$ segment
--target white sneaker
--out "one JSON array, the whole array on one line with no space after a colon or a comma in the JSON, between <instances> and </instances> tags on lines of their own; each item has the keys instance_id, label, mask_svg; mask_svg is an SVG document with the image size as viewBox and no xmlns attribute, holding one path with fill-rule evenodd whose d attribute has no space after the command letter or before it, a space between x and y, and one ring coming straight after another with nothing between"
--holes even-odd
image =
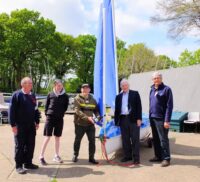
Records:
<instances>
[{"instance_id":1,"label":"white sneaker","mask_svg":"<svg viewBox=\"0 0 200 182\"><path fill-rule=\"evenodd\" d=\"M54 162L59 163L63 163L63 161L60 156L55 156L53 159Z\"/></svg>"}]
</instances>

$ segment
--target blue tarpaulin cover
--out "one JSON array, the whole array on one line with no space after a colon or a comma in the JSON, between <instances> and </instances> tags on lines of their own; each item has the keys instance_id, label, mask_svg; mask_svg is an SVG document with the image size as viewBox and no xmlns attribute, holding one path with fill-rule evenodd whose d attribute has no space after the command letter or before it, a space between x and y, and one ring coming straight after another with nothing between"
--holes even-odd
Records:
<instances>
[{"instance_id":1,"label":"blue tarpaulin cover","mask_svg":"<svg viewBox=\"0 0 200 182\"><path fill-rule=\"evenodd\" d=\"M115 137L121 135L120 127L116 126L115 125L114 120L110 120L112 121L108 121L104 127L101 127L99 134L100 137L107 136L105 137L109 138ZM150 126L149 119L147 114L143 113L142 117L142 121L141 128L142 129ZM105 131L105 136L104 134ZM105 130L104 128L105 126Z\"/></svg>"}]
</instances>

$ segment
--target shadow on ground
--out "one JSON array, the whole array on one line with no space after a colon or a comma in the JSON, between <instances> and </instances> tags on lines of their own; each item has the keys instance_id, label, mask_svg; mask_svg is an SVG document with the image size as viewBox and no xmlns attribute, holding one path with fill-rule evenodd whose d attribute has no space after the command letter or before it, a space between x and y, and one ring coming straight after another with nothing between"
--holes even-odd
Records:
<instances>
[{"instance_id":1,"label":"shadow on ground","mask_svg":"<svg viewBox=\"0 0 200 182\"><path fill-rule=\"evenodd\" d=\"M32 170L27 173L41 175L44 175L49 177L64 178L76 178L85 176L90 175L104 175L104 172L100 171L97 170L97 171L87 167L74 166L76 167L65 167L59 168L45 167L40 167L40 169L38 170Z\"/></svg>"}]
</instances>

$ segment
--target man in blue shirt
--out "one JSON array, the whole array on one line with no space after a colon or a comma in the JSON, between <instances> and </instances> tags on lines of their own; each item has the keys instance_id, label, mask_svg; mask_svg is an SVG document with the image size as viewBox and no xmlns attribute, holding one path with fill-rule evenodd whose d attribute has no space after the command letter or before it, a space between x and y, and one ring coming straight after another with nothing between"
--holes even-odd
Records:
<instances>
[{"instance_id":1,"label":"man in blue shirt","mask_svg":"<svg viewBox=\"0 0 200 182\"><path fill-rule=\"evenodd\" d=\"M156 72L153 75L153 83L154 83L151 88L150 95L150 104L149 115L152 131L154 148L155 156L154 158L150 159L150 162L162 162L161 165L163 167L169 166L171 157L170 156L170 150L169 145L168 132L170 127L170 123L173 107L173 97L171 89L162 82L162 76L160 73Z\"/></svg>"}]
</instances>

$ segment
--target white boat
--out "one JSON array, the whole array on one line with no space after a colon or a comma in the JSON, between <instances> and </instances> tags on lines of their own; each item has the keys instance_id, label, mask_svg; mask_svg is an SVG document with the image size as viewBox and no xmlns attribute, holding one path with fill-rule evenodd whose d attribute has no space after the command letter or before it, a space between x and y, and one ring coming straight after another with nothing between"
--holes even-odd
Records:
<instances>
[{"instance_id":1,"label":"white boat","mask_svg":"<svg viewBox=\"0 0 200 182\"><path fill-rule=\"evenodd\" d=\"M122 142L120 128L115 126L114 127L114 122L113 120L109 122L106 128L107 129L101 128L100 133L100 138L104 135L105 137L105 141L103 143L105 150L106 154L108 155L122 148ZM141 126L140 131L140 142L146 142L148 147L152 147L151 138L150 139L151 131L150 125L148 119L144 119ZM105 135L103 134L105 133Z\"/></svg>"}]
</instances>

